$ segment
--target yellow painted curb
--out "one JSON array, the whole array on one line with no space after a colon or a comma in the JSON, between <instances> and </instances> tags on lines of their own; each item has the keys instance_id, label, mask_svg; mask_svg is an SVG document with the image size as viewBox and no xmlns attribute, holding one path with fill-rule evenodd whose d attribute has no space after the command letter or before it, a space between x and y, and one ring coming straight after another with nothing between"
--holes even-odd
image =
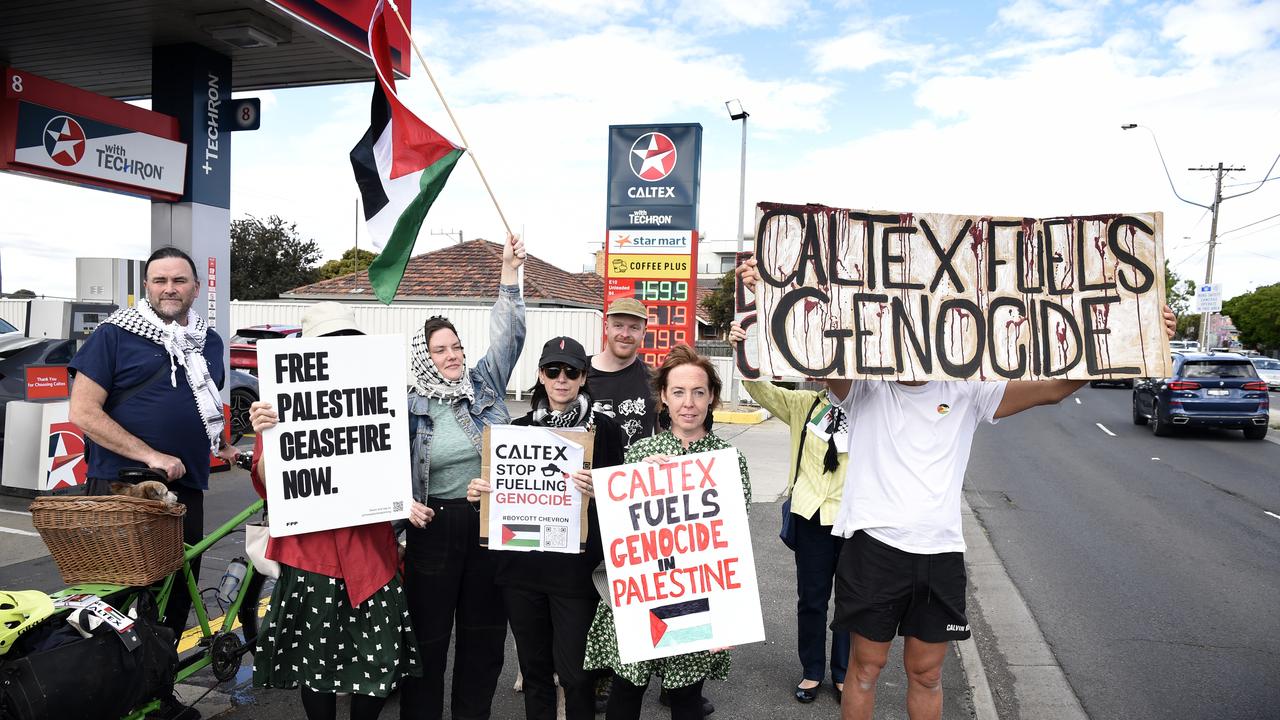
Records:
<instances>
[{"instance_id":1,"label":"yellow painted curb","mask_svg":"<svg viewBox=\"0 0 1280 720\"><path fill-rule=\"evenodd\" d=\"M199 643L203 636L202 628L198 624L185 631L180 639L177 652L181 654L193 648ZM265 617L270 596L260 599L258 613L259 618ZM216 631L221 626L225 619L225 615L208 620L210 627ZM237 618L232 624L231 631L241 626Z\"/></svg>"},{"instance_id":2,"label":"yellow painted curb","mask_svg":"<svg viewBox=\"0 0 1280 720\"><path fill-rule=\"evenodd\" d=\"M751 411L734 411L718 409L714 413L714 422L718 423L735 424L758 424L768 419L769 413L763 409L759 409Z\"/></svg>"}]
</instances>

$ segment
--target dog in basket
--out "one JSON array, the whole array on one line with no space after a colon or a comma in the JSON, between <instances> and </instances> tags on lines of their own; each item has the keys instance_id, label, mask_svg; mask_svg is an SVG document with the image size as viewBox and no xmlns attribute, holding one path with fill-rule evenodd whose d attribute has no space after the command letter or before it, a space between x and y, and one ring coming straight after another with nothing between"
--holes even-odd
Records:
<instances>
[{"instance_id":1,"label":"dog in basket","mask_svg":"<svg viewBox=\"0 0 1280 720\"><path fill-rule=\"evenodd\" d=\"M113 482L110 487L111 494L164 502L166 506L172 507L177 504L177 497L164 482L150 480L134 484L119 482Z\"/></svg>"}]
</instances>

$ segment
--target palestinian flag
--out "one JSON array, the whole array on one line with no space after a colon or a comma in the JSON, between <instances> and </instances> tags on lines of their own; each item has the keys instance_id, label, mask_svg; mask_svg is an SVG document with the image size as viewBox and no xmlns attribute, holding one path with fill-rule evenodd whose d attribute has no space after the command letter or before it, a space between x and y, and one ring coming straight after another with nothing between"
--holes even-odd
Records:
<instances>
[{"instance_id":1,"label":"palestinian flag","mask_svg":"<svg viewBox=\"0 0 1280 720\"><path fill-rule=\"evenodd\" d=\"M703 598L690 601L650 608L649 615L652 643L655 648L670 647L713 638L709 610L709 599Z\"/></svg>"},{"instance_id":2,"label":"palestinian flag","mask_svg":"<svg viewBox=\"0 0 1280 720\"><path fill-rule=\"evenodd\" d=\"M541 526L534 524L503 524L501 536L502 540L502 546L517 548L539 548L541 544Z\"/></svg>"},{"instance_id":3,"label":"palestinian flag","mask_svg":"<svg viewBox=\"0 0 1280 720\"><path fill-rule=\"evenodd\" d=\"M368 32L370 49L377 76L372 99L370 128L350 153L355 178L362 196L366 222L378 256L369 268L370 281L379 300L389 305L395 297L422 223L464 149L453 144L414 115L402 102L396 94L388 41L384 3L380 0L373 11Z\"/></svg>"}]
</instances>

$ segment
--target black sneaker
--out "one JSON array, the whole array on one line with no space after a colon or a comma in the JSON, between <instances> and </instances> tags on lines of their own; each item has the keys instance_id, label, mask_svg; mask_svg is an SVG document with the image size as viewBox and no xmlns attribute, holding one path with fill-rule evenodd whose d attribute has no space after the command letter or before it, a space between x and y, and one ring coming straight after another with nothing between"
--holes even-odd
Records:
<instances>
[{"instance_id":1,"label":"black sneaker","mask_svg":"<svg viewBox=\"0 0 1280 720\"><path fill-rule=\"evenodd\" d=\"M595 687L595 713L602 714L606 712L611 689L612 675L606 675L597 680Z\"/></svg>"},{"instance_id":2,"label":"black sneaker","mask_svg":"<svg viewBox=\"0 0 1280 720\"><path fill-rule=\"evenodd\" d=\"M177 697L175 693L161 700L161 705L159 709L148 714L146 720L201 720L201 714L193 707L185 706Z\"/></svg>"}]
</instances>

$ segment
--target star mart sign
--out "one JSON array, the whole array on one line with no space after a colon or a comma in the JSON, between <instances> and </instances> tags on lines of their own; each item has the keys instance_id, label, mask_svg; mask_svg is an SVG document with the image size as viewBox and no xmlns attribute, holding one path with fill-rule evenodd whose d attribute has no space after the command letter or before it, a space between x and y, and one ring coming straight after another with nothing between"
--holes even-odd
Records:
<instances>
[{"instance_id":1,"label":"star mart sign","mask_svg":"<svg viewBox=\"0 0 1280 720\"><path fill-rule=\"evenodd\" d=\"M6 67L3 96L0 100L0 169L25 172L74 183L165 200L177 200L183 192L187 146L177 140L179 134L177 119Z\"/></svg>"}]
</instances>

